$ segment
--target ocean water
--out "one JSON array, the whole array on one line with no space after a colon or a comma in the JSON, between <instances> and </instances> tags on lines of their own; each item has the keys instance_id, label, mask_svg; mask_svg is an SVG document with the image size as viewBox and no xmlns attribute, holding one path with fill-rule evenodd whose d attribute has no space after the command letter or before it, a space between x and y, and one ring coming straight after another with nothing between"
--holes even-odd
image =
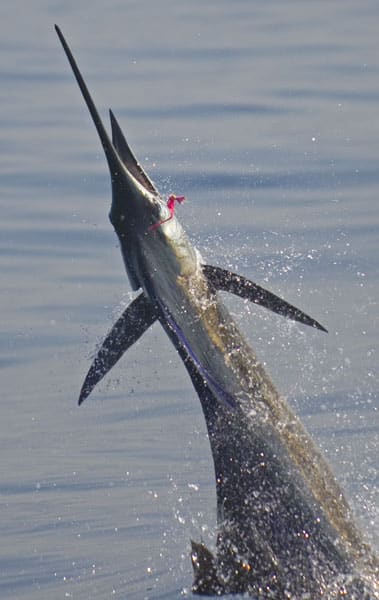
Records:
<instances>
[{"instance_id":1,"label":"ocean water","mask_svg":"<svg viewBox=\"0 0 379 600\"><path fill-rule=\"evenodd\" d=\"M53 28L57 22L65 34L105 121L111 106L137 156L163 193L185 194L187 202L177 208L181 220L206 261L239 271L305 310L328 327L329 335L302 328L229 296L225 300L277 384L325 452L343 486L368 540L378 549L379 317L379 167L379 57L377 35L379 8L374 0L317 2L176 1L75 2L6 0L0 4L0 237L1 301L0 358L1 395L0 412L0 595L2 599L145 599L191 597L190 538L215 543L215 495L211 457L199 401L177 356L157 324L128 353L80 409L75 402L97 345L132 297L115 237L107 216L110 205L110 181L100 144Z\"/></svg>"}]
</instances>

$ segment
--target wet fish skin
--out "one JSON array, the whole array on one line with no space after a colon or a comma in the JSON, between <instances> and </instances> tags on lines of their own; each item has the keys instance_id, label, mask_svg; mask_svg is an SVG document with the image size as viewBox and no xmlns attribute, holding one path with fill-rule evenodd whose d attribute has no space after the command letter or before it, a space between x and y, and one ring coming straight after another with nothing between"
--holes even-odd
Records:
<instances>
[{"instance_id":1,"label":"wet fish skin","mask_svg":"<svg viewBox=\"0 0 379 600\"><path fill-rule=\"evenodd\" d=\"M300 422L280 395L220 299L219 290L236 293L283 315L320 329L324 329L317 321L256 284L227 271L204 264L175 216L170 213L165 200L134 157L115 117L111 111L112 141L108 135L60 28L55 27L96 127L107 159L112 181L112 202L110 218L119 239L122 255L132 288L141 292L118 320L102 344L84 382L79 399L80 404L126 351L155 321L159 321L181 357L199 397L206 422L215 470L218 516L218 535L215 555L201 543L192 542L191 556L195 575L193 593L217 595L245 592L258 599L335 599L343 597L359 600L377 599L378 563L356 526L345 498L325 460Z\"/></svg>"}]
</instances>

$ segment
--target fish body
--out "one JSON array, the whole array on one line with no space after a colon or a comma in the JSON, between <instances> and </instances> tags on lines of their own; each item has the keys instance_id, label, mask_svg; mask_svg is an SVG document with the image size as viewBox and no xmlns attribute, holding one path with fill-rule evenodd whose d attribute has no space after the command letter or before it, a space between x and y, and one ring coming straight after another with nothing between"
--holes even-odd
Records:
<instances>
[{"instance_id":1,"label":"fish body","mask_svg":"<svg viewBox=\"0 0 379 600\"><path fill-rule=\"evenodd\" d=\"M198 594L218 595L245 592L255 598L270 599L309 598L370 600L376 598L377 561L356 527L346 500L327 463L298 419L278 392L264 368L246 341L220 298L219 291L229 291L294 320L325 331L319 323L284 300L243 277L204 263L174 214L174 202L169 206L133 155L115 117L111 111L112 141L107 133L70 50L60 30L55 27L97 129L107 159L112 181L112 202L110 218L118 237L126 269L132 288L141 292L120 317L106 337L85 379L79 398L80 404L124 353L155 321L159 321L181 357L199 397L206 422L215 470L218 530L216 550L214 555L201 543L192 542L192 561L195 577L193 591Z\"/></svg>"}]
</instances>

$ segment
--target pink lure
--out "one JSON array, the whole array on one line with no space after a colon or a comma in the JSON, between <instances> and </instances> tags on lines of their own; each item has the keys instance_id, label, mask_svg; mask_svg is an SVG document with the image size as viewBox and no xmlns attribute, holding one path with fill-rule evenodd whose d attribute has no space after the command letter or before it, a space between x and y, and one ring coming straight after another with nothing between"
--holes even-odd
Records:
<instances>
[{"instance_id":1,"label":"pink lure","mask_svg":"<svg viewBox=\"0 0 379 600\"><path fill-rule=\"evenodd\" d=\"M160 221L152 225L147 229L150 231L154 231L164 223L165 223L173 218L175 210L175 202L177 202L182 203L185 199L185 197L183 196L170 195L167 201L167 206L169 210L170 214L170 216L166 219Z\"/></svg>"}]
</instances>

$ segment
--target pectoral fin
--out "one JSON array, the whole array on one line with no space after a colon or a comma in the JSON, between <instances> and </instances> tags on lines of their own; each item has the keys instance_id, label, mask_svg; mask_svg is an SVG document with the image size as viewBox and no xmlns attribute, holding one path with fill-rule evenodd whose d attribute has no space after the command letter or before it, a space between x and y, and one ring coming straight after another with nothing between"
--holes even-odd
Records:
<instances>
[{"instance_id":1,"label":"pectoral fin","mask_svg":"<svg viewBox=\"0 0 379 600\"><path fill-rule=\"evenodd\" d=\"M241 276L224 269L208 265L203 265L203 271L211 286L217 290L229 292L249 300L274 312L288 318L318 329L325 332L328 332L321 324L303 312L279 297L255 283Z\"/></svg>"},{"instance_id":2,"label":"pectoral fin","mask_svg":"<svg viewBox=\"0 0 379 600\"><path fill-rule=\"evenodd\" d=\"M149 327L153 324L157 317L155 310L150 301L141 293L127 308L122 315L116 322L102 344L96 356L86 377L81 390L79 398L79 405L85 400L97 384L116 363L129 347L133 345Z\"/></svg>"}]
</instances>

